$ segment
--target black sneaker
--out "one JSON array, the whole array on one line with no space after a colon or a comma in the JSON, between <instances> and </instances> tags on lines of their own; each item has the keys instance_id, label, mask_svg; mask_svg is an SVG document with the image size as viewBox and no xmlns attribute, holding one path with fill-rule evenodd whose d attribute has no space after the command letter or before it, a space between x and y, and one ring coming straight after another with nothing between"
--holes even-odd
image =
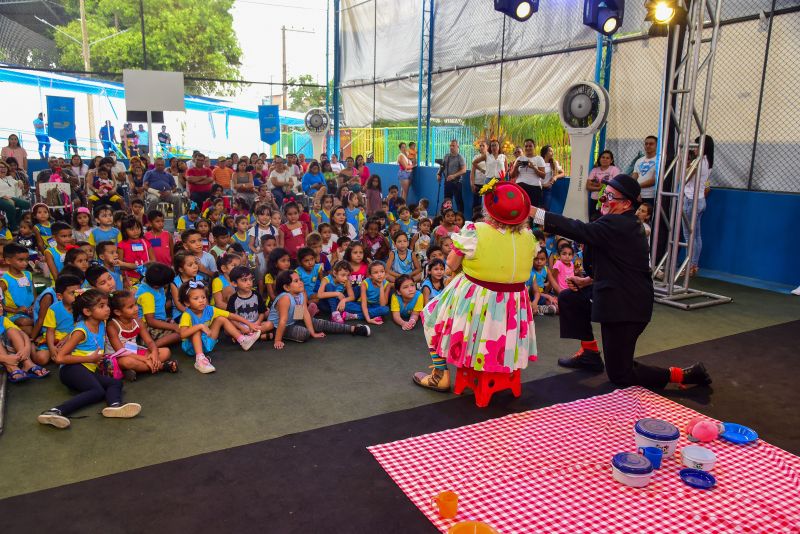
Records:
<instances>
[{"instance_id":1,"label":"black sneaker","mask_svg":"<svg viewBox=\"0 0 800 534\"><path fill-rule=\"evenodd\" d=\"M37 418L37 421L41 424L51 425L57 428L62 429L66 428L70 426L70 420L61 414L60 410L56 409L51 409L41 413Z\"/></svg>"},{"instance_id":2,"label":"black sneaker","mask_svg":"<svg viewBox=\"0 0 800 534\"><path fill-rule=\"evenodd\" d=\"M704 386L712 384L712 380L703 363L701 361L683 369L683 378L682 385L697 385Z\"/></svg>"},{"instance_id":3,"label":"black sneaker","mask_svg":"<svg viewBox=\"0 0 800 534\"><path fill-rule=\"evenodd\" d=\"M581 349L572 356L558 359L558 365L564 367L569 368L582 369L595 372L602 372L604 369L604 364L599 352L590 350Z\"/></svg>"},{"instance_id":4,"label":"black sneaker","mask_svg":"<svg viewBox=\"0 0 800 534\"><path fill-rule=\"evenodd\" d=\"M352 331L352 335L357 336L369 337L371 334L371 330L369 326L361 324L354 325L354 330Z\"/></svg>"}]
</instances>

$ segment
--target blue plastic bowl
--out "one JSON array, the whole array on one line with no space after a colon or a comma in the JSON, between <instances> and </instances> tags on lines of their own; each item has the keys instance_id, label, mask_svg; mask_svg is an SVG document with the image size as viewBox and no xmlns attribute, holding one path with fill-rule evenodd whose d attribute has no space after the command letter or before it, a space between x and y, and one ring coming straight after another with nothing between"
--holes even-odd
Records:
<instances>
[{"instance_id":1,"label":"blue plastic bowl","mask_svg":"<svg viewBox=\"0 0 800 534\"><path fill-rule=\"evenodd\" d=\"M750 428L743 425L732 423L723 423L725 431L719 435L720 437L734 444L745 444L753 442L758 439L758 434Z\"/></svg>"}]
</instances>

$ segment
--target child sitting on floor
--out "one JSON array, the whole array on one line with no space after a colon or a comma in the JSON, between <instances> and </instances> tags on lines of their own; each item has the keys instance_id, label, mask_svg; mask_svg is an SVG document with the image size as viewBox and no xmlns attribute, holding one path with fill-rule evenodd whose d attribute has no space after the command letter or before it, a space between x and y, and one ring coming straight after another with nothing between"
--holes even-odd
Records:
<instances>
[{"instance_id":1,"label":"child sitting on floor","mask_svg":"<svg viewBox=\"0 0 800 534\"><path fill-rule=\"evenodd\" d=\"M110 298L111 317L106 326L108 336L106 348L106 352L111 354L124 349L128 352L117 357L118 364L128 380L132 381L136 379L136 373L155 373L164 370L175 373L179 370L176 360L170 360L170 349L163 347L157 347L147 330L141 326L138 316L138 307L133 293L124 290L114 292ZM143 346L138 344L140 337Z\"/></svg>"},{"instance_id":2,"label":"child sitting on floor","mask_svg":"<svg viewBox=\"0 0 800 534\"><path fill-rule=\"evenodd\" d=\"M362 284L360 299L361 311L364 320L371 324L381 325L384 321L383 316L389 313L388 303L391 291L391 286L386 279L386 270L384 264L379 261L374 261L368 267L369 276Z\"/></svg>"},{"instance_id":3,"label":"child sitting on floor","mask_svg":"<svg viewBox=\"0 0 800 534\"><path fill-rule=\"evenodd\" d=\"M3 315L0 319L0 336L4 336L7 340L14 352L9 354L4 343L0 343L0 363L5 367L8 374L8 381L12 383L18 383L31 378L40 379L50 375L48 370L32 361L31 356L32 349L29 337L18 327ZM2 304L0 304L0 315L2 312Z\"/></svg>"},{"instance_id":4,"label":"child sitting on floor","mask_svg":"<svg viewBox=\"0 0 800 534\"><path fill-rule=\"evenodd\" d=\"M45 311L41 312L42 306L39 311L44 314L43 323L45 342L37 348L38 361L47 362L55 358L59 347L72 330L74 326L73 309L73 304L81 287L82 281L74 276L66 274L58 277L55 282L54 293L57 301L50 304Z\"/></svg>"},{"instance_id":5,"label":"child sitting on floor","mask_svg":"<svg viewBox=\"0 0 800 534\"><path fill-rule=\"evenodd\" d=\"M196 357L194 367L203 374L214 372L215 368L211 363L206 353L210 353L215 347L222 329L237 341L245 352L250 349L260 336L259 327L244 318L208 304L205 287L202 282L189 281L183 284L179 290L179 299L186 309L180 320L180 336L182 340L181 347L187 355ZM242 323L253 332L245 336L234 323Z\"/></svg>"},{"instance_id":6,"label":"child sitting on floor","mask_svg":"<svg viewBox=\"0 0 800 534\"><path fill-rule=\"evenodd\" d=\"M321 308L331 311L331 320L336 323L343 323L347 320L359 318L357 316L360 311L360 304L356 303L353 289L349 278L352 270L349 262L343 260L334 264L331 273L322 279L317 294ZM348 311L348 304L351 309Z\"/></svg>"},{"instance_id":7,"label":"child sitting on floor","mask_svg":"<svg viewBox=\"0 0 800 534\"><path fill-rule=\"evenodd\" d=\"M239 255L226 253L217 260L218 274L212 281L211 291L214 305L221 309L227 309L228 305L228 301L235 291L229 279L229 275L231 271L242 263L242 259Z\"/></svg>"},{"instance_id":8,"label":"child sitting on floor","mask_svg":"<svg viewBox=\"0 0 800 534\"><path fill-rule=\"evenodd\" d=\"M166 347L176 343L182 338L179 326L168 318L166 307L166 290L176 275L170 266L157 263L148 264L145 276L134 295L139 307L139 316L144 319L148 333L158 347Z\"/></svg>"},{"instance_id":9,"label":"child sitting on floor","mask_svg":"<svg viewBox=\"0 0 800 534\"><path fill-rule=\"evenodd\" d=\"M394 322L405 330L411 330L415 326L423 308L423 300L421 292L417 290L414 280L409 275L401 275L395 280L394 285L395 293L392 295L390 307Z\"/></svg>"},{"instance_id":10,"label":"child sitting on floor","mask_svg":"<svg viewBox=\"0 0 800 534\"><path fill-rule=\"evenodd\" d=\"M73 318L76 323L71 333L56 355L55 362L61 366L59 374L62 384L79 393L64 403L43 412L37 417L38 423L51 425L57 428L66 428L70 426L69 415L81 408L105 399L108 405L102 412L103 416L127 418L136 416L141 410L141 405L134 403L122 404L122 381L96 373L98 364L104 357L105 333L105 323L110 313L107 296L100 291L90 289L81 293L73 305Z\"/></svg>"},{"instance_id":11,"label":"child sitting on floor","mask_svg":"<svg viewBox=\"0 0 800 534\"><path fill-rule=\"evenodd\" d=\"M2 293L6 313L11 321L29 336L33 333L33 305L36 297L32 274L27 270L29 257L28 249L15 243L10 243L4 246L3 255L9 270L0 277L0 289Z\"/></svg>"},{"instance_id":12,"label":"child sitting on floor","mask_svg":"<svg viewBox=\"0 0 800 534\"><path fill-rule=\"evenodd\" d=\"M349 325L333 322L311 317L306 306L304 286L300 277L295 271L282 271L276 279L276 287L282 291L277 297L269 313L268 322L276 328L274 346L277 350L284 348L283 338L294 341L303 342L311 338L325 338L325 333L336 334L348 333L367 337L371 334L369 326L363 325Z\"/></svg>"},{"instance_id":13,"label":"child sitting on floor","mask_svg":"<svg viewBox=\"0 0 800 534\"><path fill-rule=\"evenodd\" d=\"M427 305L428 302L440 294L446 285L445 276L446 269L444 261L437 259L428 264L428 275L421 287L423 299L423 305Z\"/></svg>"},{"instance_id":14,"label":"child sitting on floor","mask_svg":"<svg viewBox=\"0 0 800 534\"><path fill-rule=\"evenodd\" d=\"M239 265L231 270L229 276L231 284L235 290L227 302L227 311L242 317L257 326L261 339L267 339L267 333L272 329L271 325L264 320L267 309L263 299L257 292L253 291L254 283L254 274L247 266Z\"/></svg>"}]
</instances>

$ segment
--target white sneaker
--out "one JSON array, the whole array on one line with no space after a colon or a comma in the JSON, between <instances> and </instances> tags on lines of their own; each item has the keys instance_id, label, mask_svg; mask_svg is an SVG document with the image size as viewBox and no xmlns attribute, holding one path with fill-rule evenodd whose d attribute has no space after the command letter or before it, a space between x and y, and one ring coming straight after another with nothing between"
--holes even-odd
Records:
<instances>
[{"instance_id":1,"label":"white sneaker","mask_svg":"<svg viewBox=\"0 0 800 534\"><path fill-rule=\"evenodd\" d=\"M60 411L56 409L50 409L37 416L37 420L40 424L51 425L57 428L62 429L66 428L70 426L70 421L67 417L62 415Z\"/></svg>"},{"instance_id":2,"label":"white sneaker","mask_svg":"<svg viewBox=\"0 0 800 534\"><path fill-rule=\"evenodd\" d=\"M142 406L137 403L124 403L126 404L105 407L102 411L102 416L109 418L132 418L139 414Z\"/></svg>"},{"instance_id":3,"label":"white sneaker","mask_svg":"<svg viewBox=\"0 0 800 534\"><path fill-rule=\"evenodd\" d=\"M256 342L260 337L260 332L254 332L243 336L243 338L240 343L241 348L245 351L249 350Z\"/></svg>"},{"instance_id":4,"label":"white sneaker","mask_svg":"<svg viewBox=\"0 0 800 534\"><path fill-rule=\"evenodd\" d=\"M200 357L197 357L194 365L195 369L204 374L215 372L215 368L210 362L208 358L204 356Z\"/></svg>"},{"instance_id":5,"label":"white sneaker","mask_svg":"<svg viewBox=\"0 0 800 534\"><path fill-rule=\"evenodd\" d=\"M797 288L791 291L791 293L795 295L799 295L800 297L800 286L797 287Z\"/></svg>"}]
</instances>

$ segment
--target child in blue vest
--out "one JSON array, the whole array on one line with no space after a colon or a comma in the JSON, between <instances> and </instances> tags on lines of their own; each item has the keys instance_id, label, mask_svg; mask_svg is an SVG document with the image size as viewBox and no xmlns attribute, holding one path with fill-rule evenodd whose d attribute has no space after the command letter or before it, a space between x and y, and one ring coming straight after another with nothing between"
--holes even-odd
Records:
<instances>
[{"instance_id":1,"label":"child in blue vest","mask_svg":"<svg viewBox=\"0 0 800 534\"><path fill-rule=\"evenodd\" d=\"M407 275L401 275L395 280L394 285L395 292L391 298L390 308L394 322L403 328L403 330L412 330L416 324L424 305L421 292L416 289L416 285L413 279Z\"/></svg>"},{"instance_id":2,"label":"child in blue vest","mask_svg":"<svg viewBox=\"0 0 800 534\"><path fill-rule=\"evenodd\" d=\"M428 275L419 290L422 292L424 305L437 296L442 292L446 284L445 273L445 264L443 260L437 259L428 264Z\"/></svg>"},{"instance_id":3,"label":"child in blue vest","mask_svg":"<svg viewBox=\"0 0 800 534\"><path fill-rule=\"evenodd\" d=\"M304 342L311 338L324 338L326 333L333 334L348 334L368 337L371 332L368 325L348 325L311 317L306 306L305 293L305 288L299 275L294 271L281 271L276 280L276 287L279 292L270 310L267 320L268 326L275 327L274 348L279 349L285 348L284 339L300 342ZM346 278L348 271L343 269L339 272Z\"/></svg>"},{"instance_id":4,"label":"child in blue vest","mask_svg":"<svg viewBox=\"0 0 800 534\"><path fill-rule=\"evenodd\" d=\"M71 227L66 222L58 221L51 225L52 236L55 242L55 246L49 246L45 249L44 256L45 262L48 268L51 280L54 281L63 268L64 264L64 259L67 252L67 247L73 243L73 232Z\"/></svg>"},{"instance_id":5,"label":"child in blue vest","mask_svg":"<svg viewBox=\"0 0 800 534\"><path fill-rule=\"evenodd\" d=\"M140 315L146 323L148 332L158 347L167 347L180 341L179 326L168 318L166 293L166 289L174 279L175 274L171 267L158 263L153 263L148 265L143 281L139 286L135 294L136 301L140 309Z\"/></svg>"},{"instance_id":6,"label":"child in blue vest","mask_svg":"<svg viewBox=\"0 0 800 534\"><path fill-rule=\"evenodd\" d=\"M176 231L181 232L191 229L195 229L195 225L200 215L200 210L198 206L195 202L191 202L187 214L182 216L178 219Z\"/></svg>"},{"instance_id":7,"label":"child in blue vest","mask_svg":"<svg viewBox=\"0 0 800 534\"><path fill-rule=\"evenodd\" d=\"M3 256L9 270L0 277L0 289L3 295L4 306L9 319L30 337L33 330L33 306L36 296L31 272L27 271L29 255L28 250L24 247L15 243L8 243L3 250Z\"/></svg>"},{"instance_id":8,"label":"child in blue vest","mask_svg":"<svg viewBox=\"0 0 800 534\"><path fill-rule=\"evenodd\" d=\"M217 264L218 272L212 281L211 289L214 305L221 309L227 309L228 299L235 293L235 288L231 285L229 277L230 272L236 267L242 264L242 258L237 254L226 253L217 259Z\"/></svg>"},{"instance_id":9,"label":"child in blue vest","mask_svg":"<svg viewBox=\"0 0 800 534\"><path fill-rule=\"evenodd\" d=\"M195 357L195 368L200 372L206 374L216 370L209 360L208 356L215 346L222 330L226 332L238 342L243 350L248 350L259 338L261 334L257 325L235 314L208 304L205 287L202 282L190 281L183 284L179 290L179 299L186 309L180 320L180 336L182 340L181 347L187 355ZM249 328L250 334L245 334L233 323L240 323Z\"/></svg>"},{"instance_id":10,"label":"child in blue vest","mask_svg":"<svg viewBox=\"0 0 800 534\"><path fill-rule=\"evenodd\" d=\"M401 231L393 234L394 250L390 251L386 267L388 280L393 282L401 275L407 275L412 278L415 282L421 279L422 268L418 259L410 249L408 236Z\"/></svg>"},{"instance_id":11,"label":"child in blue vest","mask_svg":"<svg viewBox=\"0 0 800 534\"><path fill-rule=\"evenodd\" d=\"M121 234L120 229L113 225L113 213L111 208L107 205L101 205L95 211L95 218L96 226L91 229L88 241L93 247L103 241L112 241L115 245L121 241Z\"/></svg>"},{"instance_id":12,"label":"child in blue vest","mask_svg":"<svg viewBox=\"0 0 800 534\"><path fill-rule=\"evenodd\" d=\"M343 260L334 264L331 273L322 279L317 295L319 300L320 307L330 311L332 322L342 323L350 319L356 319L361 312L360 303L355 302L354 292L349 277L352 270L349 261Z\"/></svg>"},{"instance_id":13,"label":"child in blue vest","mask_svg":"<svg viewBox=\"0 0 800 534\"><path fill-rule=\"evenodd\" d=\"M89 287L99 290L108 295L109 295L117 290L115 281L112 275L105 267L95 264L94 264L86 270L86 281Z\"/></svg>"},{"instance_id":14,"label":"child in blue vest","mask_svg":"<svg viewBox=\"0 0 800 534\"><path fill-rule=\"evenodd\" d=\"M362 283L360 299L361 311L360 319L362 318L371 324L381 325L384 321L382 317L390 312L388 305L391 291L391 286L386 279L386 271L383 262L375 261L369 265L368 271L369 275Z\"/></svg>"},{"instance_id":15,"label":"child in blue vest","mask_svg":"<svg viewBox=\"0 0 800 534\"><path fill-rule=\"evenodd\" d=\"M76 298L76 292L80 292L82 282L80 278L65 273L56 279L54 288L48 288L36 301L40 303L38 312L42 318L42 324L44 332L44 342L39 344L33 359L42 366L56 357L57 347L70 333L74 327L73 304Z\"/></svg>"},{"instance_id":16,"label":"child in blue vest","mask_svg":"<svg viewBox=\"0 0 800 534\"><path fill-rule=\"evenodd\" d=\"M323 275L323 269L321 264L317 262L319 256L311 247L303 247L298 252L298 266L296 271L303 282L309 311L313 318L319 311L317 304L319 299L317 295Z\"/></svg>"},{"instance_id":17,"label":"child in blue vest","mask_svg":"<svg viewBox=\"0 0 800 534\"><path fill-rule=\"evenodd\" d=\"M31 343L27 335L5 316L0 316L0 335L6 338L9 346L13 349L13 354L8 353L5 344L0 343L0 363L6 370L9 382L18 383L31 378L39 379L48 376L49 372L43 367L34 363L31 358ZM0 313L2 313L2 304L0 304Z\"/></svg>"},{"instance_id":18,"label":"child in blue vest","mask_svg":"<svg viewBox=\"0 0 800 534\"><path fill-rule=\"evenodd\" d=\"M110 313L107 296L98 290L89 289L83 292L77 297L73 305L73 318L75 325L68 337L56 354L55 360L61 367L59 373L62 384L79 393L67 401L40 414L37 418L39 423L53 426L62 429L70 426L69 415L83 407L99 402L105 399L108 405L102 412L104 417L127 418L135 417L142 410L138 403L122 403L122 382L117 379L97 373L98 363L103 360L106 334L105 323Z\"/></svg>"},{"instance_id":19,"label":"child in blue vest","mask_svg":"<svg viewBox=\"0 0 800 534\"><path fill-rule=\"evenodd\" d=\"M114 280L116 290L124 290L129 283L127 278L123 273L120 267L120 262L116 243L109 241L102 241L96 245L95 250L98 259Z\"/></svg>"},{"instance_id":20,"label":"child in blue vest","mask_svg":"<svg viewBox=\"0 0 800 534\"><path fill-rule=\"evenodd\" d=\"M31 210L32 219L34 223L34 233L36 237L37 247L42 254L49 246L54 246L55 242L52 236L51 224L52 220L51 214L47 205L43 203L36 203Z\"/></svg>"},{"instance_id":21,"label":"child in blue vest","mask_svg":"<svg viewBox=\"0 0 800 534\"><path fill-rule=\"evenodd\" d=\"M199 261L193 254L185 250L181 250L176 253L173 259L173 265L176 275L173 281L170 285L170 290L172 305L172 317L174 321L178 322L186 307L181 304L178 293L180 287L185 283L191 281L203 281L199 274Z\"/></svg>"}]
</instances>

